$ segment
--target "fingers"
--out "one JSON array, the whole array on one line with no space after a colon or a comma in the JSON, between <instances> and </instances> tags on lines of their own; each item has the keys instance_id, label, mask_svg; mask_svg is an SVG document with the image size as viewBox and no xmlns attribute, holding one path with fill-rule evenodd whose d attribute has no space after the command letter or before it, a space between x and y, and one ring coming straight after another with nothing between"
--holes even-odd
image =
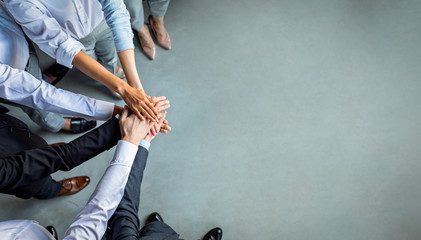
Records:
<instances>
[{"instance_id":1,"label":"fingers","mask_svg":"<svg viewBox=\"0 0 421 240\"><path fill-rule=\"evenodd\" d=\"M156 123L154 123L151 128L150 130L150 134L154 136L156 136L157 132L157 128Z\"/></svg>"},{"instance_id":2,"label":"fingers","mask_svg":"<svg viewBox=\"0 0 421 240\"><path fill-rule=\"evenodd\" d=\"M166 99L166 97L165 96L161 96L157 97L153 96L155 97L152 97L152 101L153 103L157 103L158 102Z\"/></svg>"},{"instance_id":3,"label":"fingers","mask_svg":"<svg viewBox=\"0 0 421 240\"><path fill-rule=\"evenodd\" d=\"M161 133L166 133L170 131L171 131L171 127L168 125L163 125L160 130Z\"/></svg>"},{"instance_id":4,"label":"fingers","mask_svg":"<svg viewBox=\"0 0 421 240\"><path fill-rule=\"evenodd\" d=\"M151 101L145 100L147 101L142 101L140 104L143 109L142 108L142 113L145 114L146 117L156 122L158 122L158 116L157 118L158 113L155 109L153 105L149 102Z\"/></svg>"},{"instance_id":5,"label":"fingers","mask_svg":"<svg viewBox=\"0 0 421 240\"><path fill-rule=\"evenodd\" d=\"M142 102L140 103L140 107L139 109L143 115L147 118L153 120L151 121L155 121L155 118L153 113L147 106L144 102Z\"/></svg>"},{"instance_id":6,"label":"fingers","mask_svg":"<svg viewBox=\"0 0 421 240\"><path fill-rule=\"evenodd\" d=\"M170 108L170 102L167 100L163 100L155 104L155 108L156 108L158 112L160 112L169 108Z\"/></svg>"},{"instance_id":7,"label":"fingers","mask_svg":"<svg viewBox=\"0 0 421 240\"><path fill-rule=\"evenodd\" d=\"M128 113L128 108L129 107L125 106L121 115L120 119L121 121L125 121L126 117L127 119Z\"/></svg>"},{"instance_id":8,"label":"fingers","mask_svg":"<svg viewBox=\"0 0 421 240\"><path fill-rule=\"evenodd\" d=\"M147 95L146 94L145 92L144 94L150 102L154 101L152 100L153 98Z\"/></svg>"},{"instance_id":9,"label":"fingers","mask_svg":"<svg viewBox=\"0 0 421 240\"><path fill-rule=\"evenodd\" d=\"M160 132L165 133L169 132L170 130L171 132L171 128L168 124L168 121L164 118L160 129Z\"/></svg>"},{"instance_id":10,"label":"fingers","mask_svg":"<svg viewBox=\"0 0 421 240\"><path fill-rule=\"evenodd\" d=\"M159 115L159 121L160 122L156 123L155 127L156 125L155 131L156 129L156 133L158 133L162 125L164 120L165 120L166 112L160 112Z\"/></svg>"},{"instance_id":11,"label":"fingers","mask_svg":"<svg viewBox=\"0 0 421 240\"><path fill-rule=\"evenodd\" d=\"M164 125L164 123L161 127L161 130L164 130L171 131L171 127L168 125Z\"/></svg>"},{"instance_id":12,"label":"fingers","mask_svg":"<svg viewBox=\"0 0 421 240\"><path fill-rule=\"evenodd\" d=\"M148 107L149 112L153 117L154 115L155 120L158 121L158 112L150 101L148 100L149 101L145 101L146 106Z\"/></svg>"},{"instance_id":13,"label":"fingers","mask_svg":"<svg viewBox=\"0 0 421 240\"><path fill-rule=\"evenodd\" d=\"M134 109L132 110L135 115L142 121L146 120L145 119L142 115L137 109Z\"/></svg>"}]
</instances>

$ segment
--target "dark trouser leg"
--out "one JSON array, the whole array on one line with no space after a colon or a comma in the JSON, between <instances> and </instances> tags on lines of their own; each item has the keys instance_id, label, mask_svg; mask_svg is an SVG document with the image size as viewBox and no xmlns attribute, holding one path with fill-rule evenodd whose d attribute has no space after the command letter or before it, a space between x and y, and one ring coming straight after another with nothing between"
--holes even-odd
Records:
<instances>
[{"instance_id":1,"label":"dark trouser leg","mask_svg":"<svg viewBox=\"0 0 421 240\"><path fill-rule=\"evenodd\" d=\"M61 188L62 184L57 182L50 176L48 176L44 182L44 183L40 190L34 195L33 196L34 198L43 200L48 199L50 199L56 197L59 192Z\"/></svg>"},{"instance_id":2,"label":"dark trouser leg","mask_svg":"<svg viewBox=\"0 0 421 240\"><path fill-rule=\"evenodd\" d=\"M109 230L107 233L107 238L115 240L116 239L138 239L138 235L140 223L138 217L138 213L140 198L140 189L147 158L149 152L144 148L139 146L139 148L132 166L127 183L125 189L123 197L120 203L115 212L111 218L108 223Z\"/></svg>"},{"instance_id":3,"label":"dark trouser leg","mask_svg":"<svg viewBox=\"0 0 421 240\"><path fill-rule=\"evenodd\" d=\"M28 150L16 155L6 157L0 160L1 169L11 169L6 172L7 176L1 179L0 184L0 191L6 193L15 195L22 198L30 198L40 191L49 175L59 170L67 171L77 166L106 150L108 150L115 145L120 138L118 119L112 118L101 126L65 145Z\"/></svg>"},{"instance_id":4,"label":"dark trouser leg","mask_svg":"<svg viewBox=\"0 0 421 240\"><path fill-rule=\"evenodd\" d=\"M48 131L53 132L55 133L60 131L65 123L65 119L59 114L42 110L38 109L34 109L23 105L20 105L21 109L26 113L31 120L40 126Z\"/></svg>"},{"instance_id":5,"label":"dark trouser leg","mask_svg":"<svg viewBox=\"0 0 421 240\"><path fill-rule=\"evenodd\" d=\"M140 239L145 239L149 236L154 238L148 238L159 240L159 239L178 240L178 234L167 225L164 223L152 223L147 225L139 231L140 225L138 214L140 198L141 184L148 154L148 151L141 146L138 151L135 159L125 188L124 195L118 207L108 223L109 230L107 233L107 239L117 240Z\"/></svg>"},{"instance_id":6,"label":"dark trouser leg","mask_svg":"<svg viewBox=\"0 0 421 240\"><path fill-rule=\"evenodd\" d=\"M0 114L0 159L1 159L7 156L15 155L20 152L31 149L38 148L47 147L48 143L42 138L36 134L32 133L29 129L27 125L23 122L16 118L7 114Z\"/></svg>"},{"instance_id":7,"label":"dark trouser leg","mask_svg":"<svg viewBox=\"0 0 421 240\"><path fill-rule=\"evenodd\" d=\"M176 233L170 226L163 222L156 221L148 224L143 227L139 232L139 240L147 240L151 239L162 240L179 240L179 234Z\"/></svg>"}]
</instances>

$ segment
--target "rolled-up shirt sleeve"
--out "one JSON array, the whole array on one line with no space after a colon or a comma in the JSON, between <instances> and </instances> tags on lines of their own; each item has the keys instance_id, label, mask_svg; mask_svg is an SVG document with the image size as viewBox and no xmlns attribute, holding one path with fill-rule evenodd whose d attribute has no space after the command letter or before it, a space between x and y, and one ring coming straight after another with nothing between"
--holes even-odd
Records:
<instances>
[{"instance_id":1,"label":"rolled-up shirt sleeve","mask_svg":"<svg viewBox=\"0 0 421 240\"><path fill-rule=\"evenodd\" d=\"M13 68L8 65L0 63L0 97L8 100L17 103L33 108L75 116L79 116L89 120L108 120L112 116L114 108L114 104L112 103L91 98L83 95L70 92L56 87L44 81L37 79L30 74L22 70Z\"/></svg>"},{"instance_id":2,"label":"rolled-up shirt sleeve","mask_svg":"<svg viewBox=\"0 0 421 240\"><path fill-rule=\"evenodd\" d=\"M130 23L130 16L122 0L99 0L103 10L105 19L112 32L117 50L118 52L129 49L134 49L133 38L133 34Z\"/></svg>"},{"instance_id":3,"label":"rolled-up shirt sleeve","mask_svg":"<svg viewBox=\"0 0 421 240\"><path fill-rule=\"evenodd\" d=\"M47 9L43 6L32 1L18 1L6 0L5 5L8 10L13 16L17 23L19 23L27 36L39 46L42 51L43 51L53 58L55 58L57 62L69 68L72 68L72 63L73 59L77 53L84 49L84 47L80 42L73 38L65 31L63 29Z\"/></svg>"}]
</instances>

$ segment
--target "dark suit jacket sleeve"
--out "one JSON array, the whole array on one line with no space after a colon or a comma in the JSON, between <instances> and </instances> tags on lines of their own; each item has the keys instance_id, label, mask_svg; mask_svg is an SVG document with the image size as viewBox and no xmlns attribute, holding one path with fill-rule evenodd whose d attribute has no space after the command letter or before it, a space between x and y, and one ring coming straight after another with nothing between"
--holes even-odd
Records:
<instances>
[{"instance_id":1,"label":"dark suit jacket sleeve","mask_svg":"<svg viewBox=\"0 0 421 240\"><path fill-rule=\"evenodd\" d=\"M20 187L45 177L59 170L67 171L94 157L103 151L108 150L115 145L120 138L120 132L117 118L112 118L101 126L67 144L34 149L24 151L12 156L8 156L0 159L0 191L8 191L16 187Z\"/></svg>"}]
</instances>

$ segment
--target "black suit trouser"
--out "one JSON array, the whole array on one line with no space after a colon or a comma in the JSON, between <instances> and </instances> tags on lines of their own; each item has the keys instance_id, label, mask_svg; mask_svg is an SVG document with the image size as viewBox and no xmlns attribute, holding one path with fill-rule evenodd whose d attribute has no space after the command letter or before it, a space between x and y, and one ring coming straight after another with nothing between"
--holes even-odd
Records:
<instances>
[{"instance_id":1,"label":"black suit trouser","mask_svg":"<svg viewBox=\"0 0 421 240\"><path fill-rule=\"evenodd\" d=\"M140 200L141 184L143 177L143 173L145 168L148 155L148 151L140 146L131 169L122 200L108 223L108 229L103 239L112 240L167 240L178 240L179 235L169 226L165 223L157 221L148 224L141 228L140 227L140 222L138 216L139 206Z\"/></svg>"},{"instance_id":2,"label":"black suit trouser","mask_svg":"<svg viewBox=\"0 0 421 240\"><path fill-rule=\"evenodd\" d=\"M118 120L113 117L101 126L64 145L56 146L47 146L44 140L41 147L26 150L0 158L0 192L14 195L18 197L26 199L31 197L35 197L43 199L56 196L60 189L55 181L51 178L50 174L59 170L68 171L77 166L114 146L120 138L120 132ZM14 134L12 133L22 132L15 129L10 133L0 131L0 139L6 134ZM2 141L8 140L7 135ZM37 136L33 133L31 137Z\"/></svg>"}]
</instances>

